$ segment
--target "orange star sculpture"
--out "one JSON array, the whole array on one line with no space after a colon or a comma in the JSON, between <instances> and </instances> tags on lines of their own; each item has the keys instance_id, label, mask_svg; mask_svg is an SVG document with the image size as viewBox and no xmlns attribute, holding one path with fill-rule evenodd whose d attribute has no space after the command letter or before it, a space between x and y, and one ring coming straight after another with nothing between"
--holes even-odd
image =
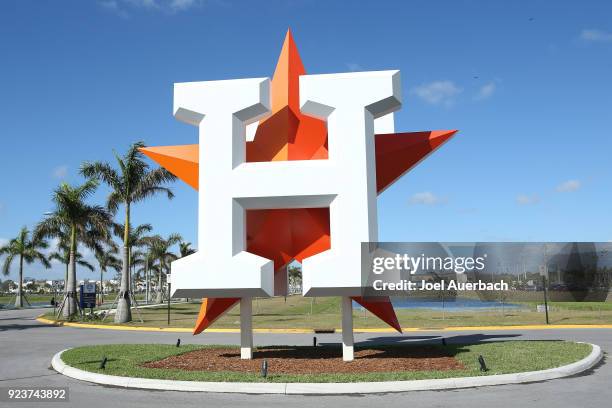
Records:
<instances>
[{"instance_id":1,"label":"orange star sculpture","mask_svg":"<svg viewBox=\"0 0 612 408\"><path fill-rule=\"evenodd\" d=\"M259 122L254 139L246 142L246 162L328 159L326 122L301 114L299 107L299 76L306 73L291 33L288 30L271 83L271 113ZM275 277L286 273L286 266L294 260L300 261L330 248L329 208L302 208L298 209L281 209L247 210L247 251L274 261ZM377 190L379 194L455 134L457 130L433 131L384 134L375 135ZM198 145L183 145L141 148L143 153L197 190L199 186L198 173L199 154ZM194 335L201 333L238 302L240 298L204 298L193 332ZM389 297L371 299L352 297L355 301L401 333L401 329ZM201 271L206 274L215 271Z\"/></svg>"}]
</instances>

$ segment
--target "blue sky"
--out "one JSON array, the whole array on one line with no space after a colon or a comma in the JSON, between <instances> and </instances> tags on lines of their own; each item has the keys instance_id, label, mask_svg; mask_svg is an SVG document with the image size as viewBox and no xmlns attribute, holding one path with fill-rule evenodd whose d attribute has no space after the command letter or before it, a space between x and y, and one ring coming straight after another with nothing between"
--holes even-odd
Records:
<instances>
[{"instance_id":1,"label":"blue sky","mask_svg":"<svg viewBox=\"0 0 612 408\"><path fill-rule=\"evenodd\" d=\"M271 76L287 27L291 27L308 73L327 73L357 70L401 69L405 105L396 115L396 130L460 129L457 136L379 197L379 240L416 241L487 241L510 240L557 241L612 241L612 166L610 158L612 147L612 3L600 1L378 1L374 2L294 0L290 1L90 0L59 1L5 0L0 3L0 175L0 243L16 235L22 225L33 226L51 206L50 191L62 181L81 182L77 169L83 160L112 160L112 150L124 151L131 142L142 139L149 145L197 143L197 130L172 118L172 86L174 82ZM151 222L159 234L177 232L196 244L197 194L188 187L177 182L173 201L158 197L133 209L136 223ZM62 277L62 266L56 265L49 272L36 265L26 267L26 276ZM102 188L93 201L103 202L106 192ZM79 271L81 279L90 273Z\"/></svg>"}]
</instances>

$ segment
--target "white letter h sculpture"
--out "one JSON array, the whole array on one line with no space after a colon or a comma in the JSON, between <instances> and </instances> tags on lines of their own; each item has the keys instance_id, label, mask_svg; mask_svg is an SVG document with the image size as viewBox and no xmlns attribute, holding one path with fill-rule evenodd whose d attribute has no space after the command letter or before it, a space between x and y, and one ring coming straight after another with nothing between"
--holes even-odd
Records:
<instances>
[{"instance_id":1,"label":"white letter h sculpture","mask_svg":"<svg viewBox=\"0 0 612 408\"><path fill-rule=\"evenodd\" d=\"M303 260L303 290L305 296L342 295L349 303L342 325L351 324L343 341L345 357L351 358L353 348L350 297L361 294L361 242L377 241L376 189L374 147L374 119L400 108L400 84L398 71L301 76L300 83L302 113L325 120L328 125L329 158L325 160L282 161L246 163L246 125L256 121L270 110L270 93L269 78L185 83L175 84L174 109L176 118L200 128L200 154L199 176L203 186L199 192L199 246L203 250L172 263L172 279L173 297L241 297L241 308L250 309L250 296L273 296L273 261L246 252L246 233L245 210L252 209L330 207L331 250ZM250 358L252 341L250 317L241 312L242 358Z\"/></svg>"},{"instance_id":2,"label":"white letter h sculpture","mask_svg":"<svg viewBox=\"0 0 612 408\"><path fill-rule=\"evenodd\" d=\"M287 53L287 63L279 62L272 87L280 69L287 69L288 93L271 92L271 81L266 78L180 83L174 87L174 114L177 119L199 128L199 147L185 163L196 161L198 176L194 184L199 187L198 252L172 263L171 284L173 297L240 299L241 358L252 358L252 297L275 295L275 261L247 250L247 211L282 209L329 209L329 238L328 249L302 259L303 296L342 296L342 335L344 360L353 360L352 298L383 319L388 313L366 303L360 298L362 291L361 266L361 242L377 241L377 194L454 133L450 132L400 138L403 134L375 135L375 119L377 130L386 125L388 132L393 130L392 112L401 107L400 71L383 71L306 76L296 51L291 49L292 41L289 33L282 53ZM249 134L265 116L278 111L279 99L283 99L294 112L289 114L305 120L323 121L327 133L326 154L306 160L247 161L247 141L261 136ZM402 156L417 159L401 164L399 169L383 169L376 165L380 136L381 146L394 146L392 152L400 153L402 149L422 149ZM148 148L143 151L179 176L182 170L174 169L167 156L179 156L176 146L168 148ZM400 329L389 302L393 316L386 321ZM401 148L394 145L403 140Z\"/></svg>"}]
</instances>

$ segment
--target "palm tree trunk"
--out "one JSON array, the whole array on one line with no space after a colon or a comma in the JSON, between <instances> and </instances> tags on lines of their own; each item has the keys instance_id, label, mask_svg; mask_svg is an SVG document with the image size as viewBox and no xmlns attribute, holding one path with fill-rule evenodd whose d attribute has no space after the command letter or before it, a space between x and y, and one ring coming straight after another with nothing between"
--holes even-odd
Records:
<instances>
[{"instance_id":1,"label":"palm tree trunk","mask_svg":"<svg viewBox=\"0 0 612 408\"><path fill-rule=\"evenodd\" d=\"M123 260L120 291L118 299L116 312L114 321L117 323L123 323L131 321L131 306L129 289L130 287L130 276L128 255L128 248L124 246L122 251Z\"/></svg>"},{"instance_id":2,"label":"palm tree trunk","mask_svg":"<svg viewBox=\"0 0 612 408\"><path fill-rule=\"evenodd\" d=\"M64 288L64 294L68 293L67 292L68 274L70 261L68 258L68 260L65 265L66 265L65 270Z\"/></svg>"},{"instance_id":3,"label":"palm tree trunk","mask_svg":"<svg viewBox=\"0 0 612 408\"><path fill-rule=\"evenodd\" d=\"M76 285L76 261L75 257L76 247L76 229L73 225L71 232L71 238L68 273L68 279L66 291L66 297L63 308L62 314L65 319L69 319L78 312L77 304Z\"/></svg>"},{"instance_id":4,"label":"palm tree trunk","mask_svg":"<svg viewBox=\"0 0 612 408\"><path fill-rule=\"evenodd\" d=\"M132 266L131 282L132 290L135 297L138 290L138 277L136 271L136 265L135 265L133 260L130 262L132 263L131 268ZM130 256L131 254L131 249L130 251Z\"/></svg>"},{"instance_id":5,"label":"palm tree trunk","mask_svg":"<svg viewBox=\"0 0 612 408\"><path fill-rule=\"evenodd\" d=\"M101 267L100 272L100 305L101 307L104 301L103 294L104 287L103 282L103 273L104 271Z\"/></svg>"},{"instance_id":6,"label":"palm tree trunk","mask_svg":"<svg viewBox=\"0 0 612 408\"><path fill-rule=\"evenodd\" d=\"M160 259L160 264L158 280L158 286L157 290L156 303L162 304L163 300L163 294L162 292L163 288L162 284L163 264Z\"/></svg>"},{"instance_id":7,"label":"palm tree trunk","mask_svg":"<svg viewBox=\"0 0 612 408\"><path fill-rule=\"evenodd\" d=\"M16 297L15 306L16 307L22 308L23 306L23 254L20 254L19 280L18 284L18 288Z\"/></svg>"},{"instance_id":8,"label":"palm tree trunk","mask_svg":"<svg viewBox=\"0 0 612 408\"><path fill-rule=\"evenodd\" d=\"M130 208L129 203L126 203L126 211L124 227L124 239L122 267L121 284L114 321L117 323L124 323L132 321L131 313L130 290L130 280L129 249Z\"/></svg>"},{"instance_id":9,"label":"palm tree trunk","mask_svg":"<svg viewBox=\"0 0 612 408\"><path fill-rule=\"evenodd\" d=\"M150 283L148 266L149 262L148 255L145 261L145 275L146 287L145 300L148 305L150 298Z\"/></svg>"}]
</instances>

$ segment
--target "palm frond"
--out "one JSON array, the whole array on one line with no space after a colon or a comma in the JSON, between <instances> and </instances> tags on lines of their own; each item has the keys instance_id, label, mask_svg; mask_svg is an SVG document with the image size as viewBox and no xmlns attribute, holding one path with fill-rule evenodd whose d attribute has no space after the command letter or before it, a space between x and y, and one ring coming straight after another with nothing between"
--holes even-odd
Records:
<instances>
[{"instance_id":1,"label":"palm frond","mask_svg":"<svg viewBox=\"0 0 612 408\"><path fill-rule=\"evenodd\" d=\"M121 192L113 190L109 195L107 199L106 206L109 211L113 214L115 214L118 210L120 204L124 204L126 201L124 197Z\"/></svg>"},{"instance_id":2,"label":"palm frond","mask_svg":"<svg viewBox=\"0 0 612 408\"><path fill-rule=\"evenodd\" d=\"M35 237L46 238L56 237L60 238L65 233L64 229L66 225L64 220L61 218L60 214L56 213L49 216L38 223L35 230Z\"/></svg>"},{"instance_id":3,"label":"palm frond","mask_svg":"<svg viewBox=\"0 0 612 408\"><path fill-rule=\"evenodd\" d=\"M68 263L68 258L66 255L66 253L62 254L58 252L53 252L49 254L47 258L49 260L56 260L64 264Z\"/></svg>"},{"instance_id":4,"label":"palm frond","mask_svg":"<svg viewBox=\"0 0 612 408\"><path fill-rule=\"evenodd\" d=\"M45 268L48 269L51 267L51 264L48 259L44 254L39 252L39 253L36 254L35 258L41 263L42 263Z\"/></svg>"},{"instance_id":5,"label":"palm frond","mask_svg":"<svg viewBox=\"0 0 612 408\"><path fill-rule=\"evenodd\" d=\"M93 265L87 261L83 260L77 260L76 262L77 264L86 268L93 272L95 269Z\"/></svg>"},{"instance_id":6,"label":"palm frond","mask_svg":"<svg viewBox=\"0 0 612 408\"><path fill-rule=\"evenodd\" d=\"M85 183L80 186L79 185L76 189L76 193L78 197L80 200L84 200L93 194L99 185L99 182L95 179L88 179Z\"/></svg>"},{"instance_id":7,"label":"palm frond","mask_svg":"<svg viewBox=\"0 0 612 408\"><path fill-rule=\"evenodd\" d=\"M191 243L189 242L180 242L179 245L179 250L181 257L184 257L195 253L196 251L192 248L191 247Z\"/></svg>"},{"instance_id":8,"label":"palm frond","mask_svg":"<svg viewBox=\"0 0 612 408\"><path fill-rule=\"evenodd\" d=\"M145 223L147 224L141 224L134 228L132 232L135 237L139 237L145 234L146 233L151 232L153 228L151 224Z\"/></svg>"},{"instance_id":9,"label":"palm frond","mask_svg":"<svg viewBox=\"0 0 612 408\"><path fill-rule=\"evenodd\" d=\"M167 237L168 246L172 246L173 245L178 244L183 241L182 237L181 235L177 233L172 233L174 234L170 234L168 238Z\"/></svg>"},{"instance_id":10,"label":"palm frond","mask_svg":"<svg viewBox=\"0 0 612 408\"><path fill-rule=\"evenodd\" d=\"M15 254L11 253L9 253L4 260L2 268L2 274L7 277L10 273L10 267L13 260L15 256Z\"/></svg>"},{"instance_id":11,"label":"palm frond","mask_svg":"<svg viewBox=\"0 0 612 408\"><path fill-rule=\"evenodd\" d=\"M97 179L103 182L108 185L115 190L120 190L120 178L116 171L107 163L99 162L84 162L81 166L80 173L84 176L88 178Z\"/></svg>"}]
</instances>

